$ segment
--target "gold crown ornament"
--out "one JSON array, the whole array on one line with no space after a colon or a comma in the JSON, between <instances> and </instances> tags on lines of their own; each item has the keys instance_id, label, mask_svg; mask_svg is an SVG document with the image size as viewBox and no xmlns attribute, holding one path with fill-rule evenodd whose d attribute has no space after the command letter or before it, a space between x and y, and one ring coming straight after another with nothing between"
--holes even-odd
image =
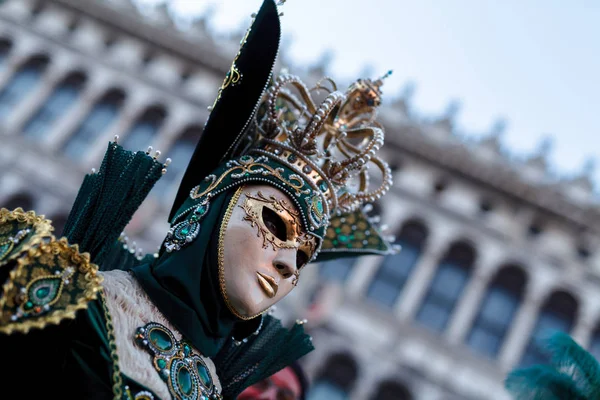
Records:
<instances>
[{"instance_id":1,"label":"gold crown ornament","mask_svg":"<svg viewBox=\"0 0 600 400\"><path fill-rule=\"evenodd\" d=\"M362 79L355 82L344 92L339 91L332 79L326 78L311 90L295 75L282 75L268 88L255 115L240 155L224 163L190 191L189 199L175 216L165 244L167 251L177 250L194 239L199 229L200 221L209 207L211 198L225 191L246 183L267 183L280 189L289 196L298 208L304 226L309 234L319 238L319 246L313 258L322 250L349 253L388 254L392 247L363 213L362 206L377 200L392 186L391 169L377 154L384 142L384 129L376 122L377 108L381 103L381 86L389 73L376 80ZM369 186L374 171L379 174L380 184L373 188ZM315 101L313 93L327 91L321 102ZM324 86L327 81L331 87Z\"/></svg>"}]
</instances>

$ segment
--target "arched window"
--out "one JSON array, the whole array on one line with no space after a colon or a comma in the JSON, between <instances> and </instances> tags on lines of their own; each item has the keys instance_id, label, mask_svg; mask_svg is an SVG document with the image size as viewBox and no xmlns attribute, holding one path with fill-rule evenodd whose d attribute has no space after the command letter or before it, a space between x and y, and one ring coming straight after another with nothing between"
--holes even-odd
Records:
<instances>
[{"instance_id":1,"label":"arched window","mask_svg":"<svg viewBox=\"0 0 600 400\"><path fill-rule=\"evenodd\" d=\"M167 171L155 185L154 193L162 197L171 193L175 183L180 182L185 172L193 154L197 143L203 131L200 126L194 125L185 129L170 149L166 152L166 157L171 158L171 164L167 167ZM127 147L132 150L136 150L135 148Z\"/></svg>"},{"instance_id":2,"label":"arched window","mask_svg":"<svg viewBox=\"0 0 600 400\"><path fill-rule=\"evenodd\" d=\"M412 400L412 396L410 392L406 386L398 382L394 381L385 381L380 384L375 395L372 398L372 400Z\"/></svg>"},{"instance_id":3,"label":"arched window","mask_svg":"<svg viewBox=\"0 0 600 400\"><path fill-rule=\"evenodd\" d=\"M108 92L96 103L72 136L68 140L63 150L66 155L75 160L82 160L90 145L109 128L109 126L115 122L118 116L125 97L123 92L119 90L112 90Z\"/></svg>"},{"instance_id":4,"label":"arched window","mask_svg":"<svg viewBox=\"0 0 600 400\"><path fill-rule=\"evenodd\" d=\"M598 360L600 360L600 326L597 326L593 333L592 334L590 343L589 348L589 352Z\"/></svg>"},{"instance_id":5,"label":"arched window","mask_svg":"<svg viewBox=\"0 0 600 400\"><path fill-rule=\"evenodd\" d=\"M335 281L342 282L346 280L350 273L356 261L357 260L353 257L349 258L340 258L327 261L320 263L318 267L319 269L320 276L329 281Z\"/></svg>"},{"instance_id":6,"label":"arched window","mask_svg":"<svg viewBox=\"0 0 600 400\"><path fill-rule=\"evenodd\" d=\"M575 299L568 293L560 291L552 294L548 299L540 311L529 341L521 360L521 366L527 366L548 362L544 347L544 339L554 332L559 331L570 333L574 323L578 307Z\"/></svg>"},{"instance_id":7,"label":"arched window","mask_svg":"<svg viewBox=\"0 0 600 400\"><path fill-rule=\"evenodd\" d=\"M4 66L9 54L12 47L12 42L6 39L0 39L0 68L1 70Z\"/></svg>"},{"instance_id":8,"label":"arched window","mask_svg":"<svg viewBox=\"0 0 600 400\"><path fill-rule=\"evenodd\" d=\"M328 359L314 383L306 400L345 400L349 399L349 394L353 386L358 374L358 367L356 361L350 356L346 354L337 354L332 356Z\"/></svg>"},{"instance_id":9,"label":"arched window","mask_svg":"<svg viewBox=\"0 0 600 400\"><path fill-rule=\"evenodd\" d=\"M39 138L49 131L55 122L63 115L64 115L75 102L79 95L86 78L82 73L77 72L71 74L58 85L39 110L28 121L23 130L26 135L33 138Z\"/></svg>"},{"instance_id":10,"label":"arched window","mask_svg":"<svg viewBox=\"0 0 600 400\"><path fill-rule=\"evenodd\" d=\"M22 100L30 93L39 81L49 61L46 56L37 56L32 58L21 66L4 87L0 93L0 120L5 120L18 104Z\"/></svg>"},{"instance_id":11,"label":"arched window","mask_svg":"<svg viewBox=\"0 0 600 400\"><path fill-rule=\"evenodd\" d=\"M154 106L147 109L138 119L131 129L124 138L123 147L132 151L144 150L151 145L152 140L160 128L166 116L166 113L163 107L158 106Z\"/></svg>"},{"instance_id":12,"label":"arched window","mask_svg":"<svg viewBox=\"0 0 600 400\"><path fill-rule=\"evenodd\" d=\"M14 210L16 208L21 207L25 211L29 211L33 209L34 203L32 196L28 194L23 192L19 192L9 197L4 203L2 207L4 207L10 210Z\"/></svg>"},{"instance_id":13,"label":"arched window","mask_svg":"<svg viewBox=\"0 0 600 400\"><path fill-rule=\"evenodd\" d=\"M401 229L396 242L402 247L399 253L385 257L367 291L367 296L381 304L390 307L394 305L400 293L416 264L423 250L428 232L424 225L419 222L413 221L408 221Z\"/></svg>"},{"instance_id":14,"label":"arched window","mask_svg":"<svg viewBox=\"0 0 600 400\"><path fill-rule=\"evenodd\" d=\"M470 347L481 353L491 357L497 356L506 334L509 329L521 302L526 279L522 268L510 265L501 269L492 282L488 289L467 340Z\"/></svg>"},{"instance_id":15,"label":"arched window","mask_svg":"<svg viewBox=\"0 0 600 400\"><path fill-rule=\"evenodd\" d=\"M475 253L472 247L468 244L460 242L453 245L439 264L436 273L423 303L417 315L417 320L430 329L440 332L444 330L459 298L469 278L475 257Z\"/></svg>"}]
</instances>

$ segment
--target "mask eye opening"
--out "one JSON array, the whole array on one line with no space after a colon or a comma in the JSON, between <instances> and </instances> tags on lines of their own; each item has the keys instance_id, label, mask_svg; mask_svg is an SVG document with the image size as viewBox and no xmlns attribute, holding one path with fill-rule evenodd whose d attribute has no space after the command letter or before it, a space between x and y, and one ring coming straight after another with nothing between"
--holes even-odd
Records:
<instances>
[{"instance_id":1,"label":"mask eye opening","mask_svg":"<svg viewBox=\"0 0 600 400\"><path fill-rule=\"evenodd\" d=\"M282 218L274 211L268 207L264 206L262 208L262 219L265 226L270 232L274 236L278 239L282 241L286 241L287 237L287 230L286 225Z\"/></svg>"},{"instance_id":2,"label":"mask eye opening","mask_svg":"<svg viewBox=\"0 0 600 400\"><path fill-rule=\"evenodd\" d=\"M296 256L296 268L299 270L307 264L309 260L309 256L305 251L298 249Z\"/></svg>"}]
</instances>

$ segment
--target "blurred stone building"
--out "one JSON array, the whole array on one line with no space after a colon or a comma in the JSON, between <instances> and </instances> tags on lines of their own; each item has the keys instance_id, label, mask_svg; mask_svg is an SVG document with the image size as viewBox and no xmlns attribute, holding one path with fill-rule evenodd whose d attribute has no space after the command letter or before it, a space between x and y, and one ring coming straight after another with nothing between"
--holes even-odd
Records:
<instances>
[{"instance_id":1,"label":"blurred stone building","mask_svg":"<svg viewBox=\"0 0 600 400\"><path fill-rule=\"evenodd\" d=\"M314 384L309 400L406 400L505 399L501 381L509 369L543 360L537 341L551 328L571 332L578 341L600 357L600 314L598 232L600 216L587 169L573 179L553 179L546 165L547 144L528 159L517 160L507 155L500 145L501 125L479 142L462 140L453 128L452 113L433 120L415 117L405 96L385 106L380 115L386 128L385 157L394 168L395 188L374 208L403 249L398 255L332 262L306 268L299 288L277 309L283 319L309 318L307 326L318 349L302 360ZM166 233L168 210L218 88L239 46L236 40L211 36L202 17L183 28L164 6L141 10L127 0L6 0L0 7L0 206L33 209L50 217L60 232L84 174L99 164L108 141L116 135L129 149L144 149L150 145L174 162L126 230L145 251L153 252ZM319 66L299 73L313 83L323 71Z\"/></svg>"}]
</instances>

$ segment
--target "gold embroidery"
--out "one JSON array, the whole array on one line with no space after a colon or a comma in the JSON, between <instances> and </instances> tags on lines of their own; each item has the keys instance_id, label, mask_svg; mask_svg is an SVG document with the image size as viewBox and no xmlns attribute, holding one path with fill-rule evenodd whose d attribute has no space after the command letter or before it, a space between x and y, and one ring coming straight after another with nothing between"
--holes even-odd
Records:
<instances>
[{"instance_id":1,"label":"gold embroidery","mask_svg":"<svg viewBox=\"0 0 600 400\"><path fill-rule=\"evenodd\" d=\"M88 303L97 297L97 293L101 288L102 277L97 273L98 267L91 263L87 253L79 253L77 245L70 246L65 237L59 240L40 244L24 253L18 258L16 267L10 271L8 279L2 288L0 299L0 332L9 334L16 331L25 333L34 328L43 328L51 324L57 324L66 319L74 319L78 310L87 308Z\"/></svg>"}]
</instances>

